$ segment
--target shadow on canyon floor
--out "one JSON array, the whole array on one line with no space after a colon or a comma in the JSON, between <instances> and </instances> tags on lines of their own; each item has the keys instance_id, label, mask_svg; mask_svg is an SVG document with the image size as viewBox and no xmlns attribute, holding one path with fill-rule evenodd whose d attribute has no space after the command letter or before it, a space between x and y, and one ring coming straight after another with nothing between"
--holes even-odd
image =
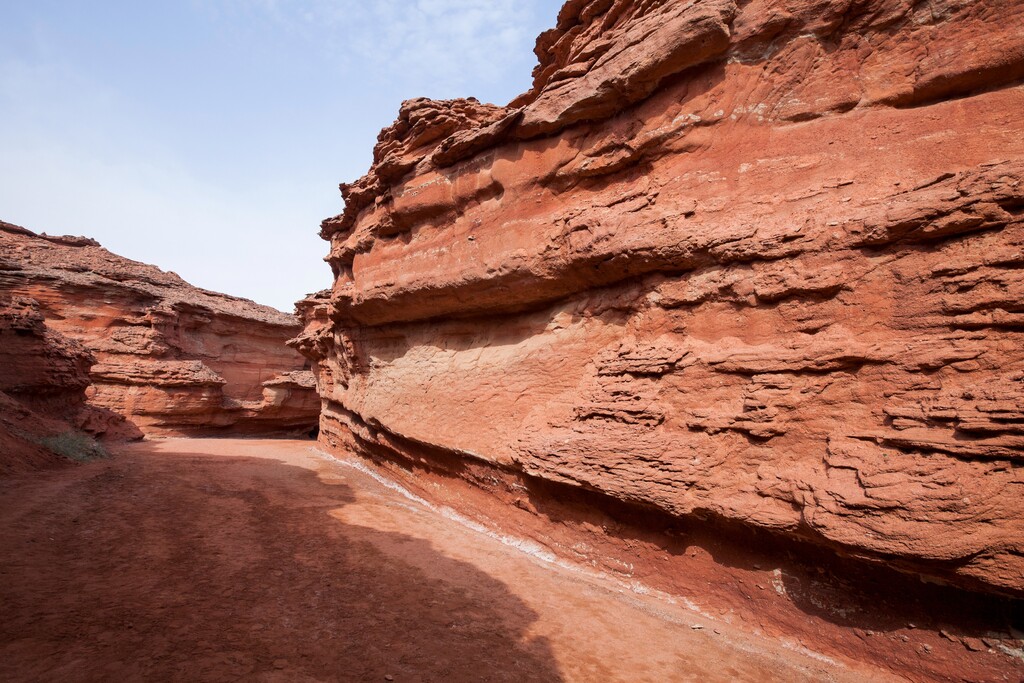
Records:
<instances>
[{"instance_id":1,"label":"shadow on canyon floor","mask_svg":"<svg viewBox=\"0 0 1024 683\"><path fill-rule=\"evenodd\" d=\"M906 562L901 571L899 558L879 558L878 562L843 555L823 542L821 546L712 516L679 518L660 511L626 503L597 492L578 490L556 483L532 480L525 484L531 505L552 524L602 527L607 535L624 545L655 548L682 560L704 551L721 570L738 570L731 574L719 574L715 580L724 588L744 595L769 590L785 596L800 612L841 627L884 632L913 628L943 630L956 636L981 637L999 634L1006 637L1024 629L1024 600L970 591L917 578L922 566ZM669 582L661 587L684 595L697 585L692 574L684 571L681 584L673 585L673 572L665 571L655 578Z\"/></svg>"},{"instance_id":2,"label":"shadow on canyon floor","mask_svg":"<svg viewBox=\"0 0 1024 683\"><path fill-rule=\"evenodd\" d=\"M424 540L343 523L331 515L355 500L347 485L326 483L307 469L267 459L128 453L80 467L0 482L0 677L4 680L383 680L387 674L401 681L429 680L554 681L562 679L547 640L527 635L537 615L504 585L469 564L445 557ZM402 557L416 557L415 566L380 550L400 545ZM437 577L459 577L454 583Z\"/></svg>"},{"instance_id":3,"label":"shadow on canyon floor","mask_svg":"<svg viewBox=\"0 0 1024 683\"><path fill-rule=\"evenodd\" d=\"M972 592L918 579L909 565L906 574L887 565L839 554L825 545L820 546L711 516L702 519L674 517L661 511L619 501L601 493L532 479L526 485L532 506L553 524L573 523L604 528L610 536L629 545L652 546L679 558L694 554L695 548L705 552L719 567L752 574L745 592L758 592L757 575L778 571L776 592L785 594L795 607L807 614L843 627L888 631L906 628L908 623L917 627L950 629L959 635L976 636L1024 628L1020 600ZM719 576L723 583L745 576ZM687 584L678 586L685 593Z\"/></svg>"},{"instance_id":4,"label":"shadow on canyon floor","mask_svg":"<svg viewBox=\"0 0 1024 683\"><path fill-rule=\"evenodd\" d=\"M616 562L630 567L628 578L676 595L689 596L704 605L716 604L733 609L745 620L809 637L829 639L821 629L828 628L840 639L885 632L907 644L896 632L915 631L920 638L930 634L947 646L954 637L1012 639L1024 629L1024 600L972 591L920 580L915 572L924 568L907 563L905 572L892 568L899 558L881 558L876 562L841 554L839 550L710 516L681 518L597 492L526 476L391 435L391 442L403 451L401 455L360 440L362 450L382 465L394 460L421 482L443 477L446 487L454 487L461 502L472 501L484 517L502 514L505 532L535 537L539 529L543 541L571 548L583 541L591 549L588 557L612 559L605 570L615 575Z\"/></svg>"}]
</instances>

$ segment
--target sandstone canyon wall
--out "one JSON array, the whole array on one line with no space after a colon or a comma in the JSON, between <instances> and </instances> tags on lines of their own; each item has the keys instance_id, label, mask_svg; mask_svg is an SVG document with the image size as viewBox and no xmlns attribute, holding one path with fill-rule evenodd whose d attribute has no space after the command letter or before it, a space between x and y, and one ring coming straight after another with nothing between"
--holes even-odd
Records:
<instances>
[{"instance_id":1,"label":"sandstone canyon wall","mask_svg":"<svg viewBox=\"0 0 1024 683\"><path fill-rule=\"evenodd\" d=\"M86 405L85 392L90 383L88 371L95 359L82 345L48 328L34 300L15 298L0 302L0 476L23 472L59 463L62 457L84 459L104 452L96 442L76 427L83 422L94 422L103 412ZM117 423L116 417L103 422Z\"/></svg>"},{"instance_id":2,"label":"sandstone canyon wall","mask_svg":"<svg viewBox=\"0 0 1024 683\"><path fill-rule=\"evenodd\" d=\"M335 277L334 288L300 303L308 327L293 345L314 361L322 398L321 441L328 446L393 457L455 462L567 485L683 518L701 518L774 531L853 557L877 560L931 580L1002 595L1024 595L1024 118L1024 5L1013 0L717 0L687 1L570 0L538 43L534 88L504 108L470 100L405 102L394 125L381 132L369 174L342 189L345 212L322 223Z\"/></svg>"},{"instance_id":3,"label":"sandstone canyon wall","mask_svg":"<svg viewBox=\"0 0 1024 683\"><path fill-rule=\"evenodd\" d=\"M193 287L174 274L112 254L90 239L38 235L12 224L0 223L0 299L28 302L48 331L80 345L91 360L84 389L89 410L73 412L70 418L90 433L102 436L258 434L306 434L315 428L319 405L312 378L303 359L284 343L300 329L296 318L253 302ZM15 354L21 366L34 364L32 354ZM27 390L25 396L42 396L47 392ZM49 366L39 364L40 373Z\"/></svg>"}]
</instances>

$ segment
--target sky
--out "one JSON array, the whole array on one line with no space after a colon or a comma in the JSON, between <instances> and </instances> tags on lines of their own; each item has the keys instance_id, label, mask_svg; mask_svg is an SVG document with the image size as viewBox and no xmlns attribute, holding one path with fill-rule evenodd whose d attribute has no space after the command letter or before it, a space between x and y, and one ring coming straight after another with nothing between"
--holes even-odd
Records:
<instances>
[{"instance_id":1,"label":"sky","mask_svg":"<svg viewBox=\"0 0 1024 683\"><path fill-rule=\"evenodd\" d=\"M287 311L305 294L330 286L330 269L322 260L329 246L317 236L320 220L342 212L338 185L358 178L368 170L377 133L395 119L402 100L423 96L439 99L469 96L502 105L530 87L536 35L553 25L562 0L129 0L0 0L0 218L37 232L90 236L112 252L175 272L197 286L248 298Z\"/></svg>"}]
</instances>

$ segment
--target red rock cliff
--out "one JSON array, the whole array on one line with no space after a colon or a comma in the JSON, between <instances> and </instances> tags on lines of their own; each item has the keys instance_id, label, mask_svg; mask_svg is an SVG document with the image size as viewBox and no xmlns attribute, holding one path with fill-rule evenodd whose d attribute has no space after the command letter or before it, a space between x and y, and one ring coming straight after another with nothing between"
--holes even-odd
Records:
<instances>
[{"instance_id":1,"label":"red rock cliff","mask_svg":"<svg viewBox=\"0 0 1024 683\"><path fill-rule=\"evenodd\" d=\"M101 411L85 405L85 392L90 383L88 371L95 359L82 345L48 328L35 302L27 299L0 300L0 476L27 471L60 463L60 457L85 458L103 453L98 444L78 429L82 424L103 418L106 423L118 422L105 417Z\"/></svg>"},{"instance_id":2,"label":"red rock cliff","mask_svg":"<svg viewBox=\"0 0 1024 683\"><path fill-rule=\"evenodd\" d=\"M90 239L40 236L13 225L0 222L0 296L32 299L49 329L83 345L95 362L88 374L88 405L82 426L93 433L107 436L251 433L255 434L306 433L315 427L319 406L311 376L302 358L283 343L299 329L296 318L246 300L195 288L174 274L112 254Z\"/></svg>"},{"instance_id":3,"label":"red rock cliff","mask_svg":"<svg viewBox=\"0 0 1024 683\"><path fill-rule=\"evenodd\" d=\"M699 515L781 532L858 557L881 558L932 579L1019 596L1024 589L1024 187L1024 6L1013 0L914 2L909 0L569 1L538 43L534 88L503 109L469 100L405 102L395 124L381 133L369 174L342 189L346 212L322 223L336 279L332 290L302 304L309 327L295 345L315 361L325 405L320 437L325 444L398 454L423 449L593 491L683 517Z\"/></svg>"}]
</instances>

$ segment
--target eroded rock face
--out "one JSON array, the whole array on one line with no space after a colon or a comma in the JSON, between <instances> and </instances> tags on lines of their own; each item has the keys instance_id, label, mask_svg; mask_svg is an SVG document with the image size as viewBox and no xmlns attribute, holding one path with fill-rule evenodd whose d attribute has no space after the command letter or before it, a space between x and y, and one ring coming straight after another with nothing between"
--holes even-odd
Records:
<instances>
[{"instance_id":1,"label":"eroded rock face","mask_svg":"<svg viewBox=\"0 0 1024 683\"><path fill-rule=\"evenodd\" d=\"M300 304L308 328L293 344L314 362L325 407L320 434L324 444L413 457L439 453L585 489L680 516L711 517L778 532L972 589L1020 595L1024 592L1024 93L1024 5L1010 0L921 3L908 0L570 1L539 43L534 88L503 109L471 101L409 101L394 126L382 132L369 175L343 189L345 213L322 223L336 277L333 289Z\"/></svg>"},{"instance_id":2,"label":"eroded rock face","mask_svg":"<svg viewBox=\"0 0 1024 683\"><path fill-rule=\"evenodd\" d=\"M122 421L116 416L108 416L86 404L85 392L90 383L88 371L94 360L91 354L80 344L47 327L35 301L16 297L10 300L0 300L0 476L28 471L61 462L61 458L85 458L100 452L98 445L81 430L84 426L102 421L118 427Z\"/></svg>"},{"instance_id":3,"label":"eroded rock face","mask_svg":"<svg viewBox=\"0 0 1024 683\"><path fill-rule=\"evenodd\" d=\"M41 412L51 411L59 414L72 415L84 405L84 391L90 384L88 371L95 359L82 345L55 332L47 327L38 305L34 300L17 297L10 300L0 301L0 335L3 341L0 348L0 390L35 408Z\"/></svg>"},{"instance_id":4,"label":"eroded rock face","mask_svg":"<svg viewBox=\"0 0 1024 683\"><path fill-rule=\"evenodd\" d=\"M0 222L0 294L8 299L21 297L34 301L40 324L81 346L90 359L85 389L89 408L82 426L96 435L116 437L193 434L306 434L315 427L320 404L304 360L283 343L299 329L296 318L246 300L195 288L174 274L112 254L87 238L41 236L19 227ZM14 353L24 366L34 362L29 354ZM22 393L37 400L41 392L29 390ZM51 366L40 364L38 372L52 372Z\"/></svg>"}]
</instances>

